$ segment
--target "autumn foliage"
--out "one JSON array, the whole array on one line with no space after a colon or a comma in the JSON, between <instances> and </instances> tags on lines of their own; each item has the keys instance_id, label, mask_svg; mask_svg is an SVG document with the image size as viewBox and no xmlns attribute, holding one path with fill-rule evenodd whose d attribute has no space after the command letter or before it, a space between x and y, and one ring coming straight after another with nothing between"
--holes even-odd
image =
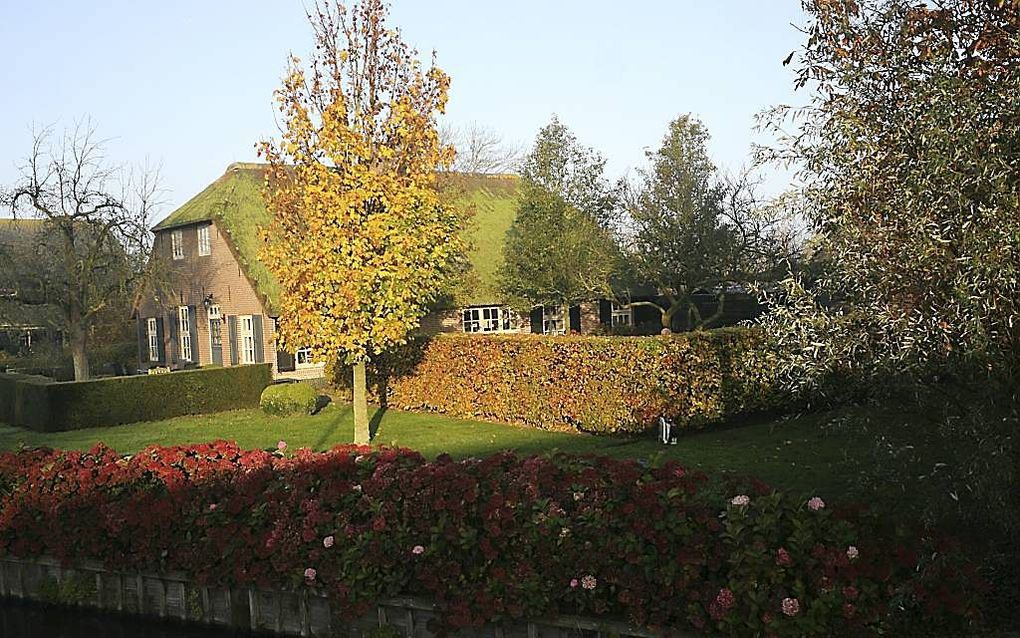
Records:
<instances>
[{"instance_id":1,"label":"autumn foliage","mask_svg":"<svg viewBox=\"0 0 1020 638\"><path fill-rule=\"evenodd\" d=\"M184 447L151 447L126 459L101 446L86 452L41 450L0 454L0 555L55 557L68 564L92 558L117 571L180 571L208 585L316 590L329 595L342 617L358 617L378 599L403 593L431 597L438 605L443 623L451 628L559 612L618 616L669 635L675 630L715 629L728 636L758 635L865 635L921 621L956 622L974 615L975 578L952 544L886 530L870 517L813 499L785 497L756 482L720 485L679 465L646 466L637 462L563 455L521 458L509 453L459 462L443 457L431 463L411 451L342 446L323 453L243 450L225 441Z\"/></svg>"}]
</instances>

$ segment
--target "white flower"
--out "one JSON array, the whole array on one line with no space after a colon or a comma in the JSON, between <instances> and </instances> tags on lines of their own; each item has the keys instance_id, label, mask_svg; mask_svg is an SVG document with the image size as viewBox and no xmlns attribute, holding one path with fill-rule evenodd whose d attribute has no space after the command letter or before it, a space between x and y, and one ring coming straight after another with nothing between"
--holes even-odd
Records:
<instances>
[{"instance_id":1,"label":"white flower","mask_svg":"<svg viewBox=\"0 0 1020 638\"><path fill-rule=\"evenodd\" d=\"M735 506L745 506L749 504L750 500L749 496L745 495L737 495L730 500L731 504Z\"/></svg>"},{"instance_id":2,"label":"white flower","mask_svg":"<svg viewBox=\"0 0 1020 638\"><path fill-rule=\"evenodd\" d=\"M857 547L852 545L847 548L846 554L849 560L853 561L859 557L859 551Z\"/></svg>"}]
</instances>

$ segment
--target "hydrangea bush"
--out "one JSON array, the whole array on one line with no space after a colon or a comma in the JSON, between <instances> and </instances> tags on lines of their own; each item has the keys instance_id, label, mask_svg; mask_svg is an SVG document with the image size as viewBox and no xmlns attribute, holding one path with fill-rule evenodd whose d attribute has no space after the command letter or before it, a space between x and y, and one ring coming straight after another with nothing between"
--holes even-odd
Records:
<instances>
[{"instance_id":1,"label":"hydrangea bush","mask_svg":"<svg viewBox=\"0 0 1020 638\"><path fill-rule=\"evenodd\" d=\"M128 458L100 446L87 452L44 450L0 454L0 555L53 556L68 564L93 558L116 570L180 570L205 584L318 590L330 594L342 616L359 615L381 598L405 593L434 599L448 628L476 626L492 621L557 613L612 615L661 632L704 630L735 636L857 635L904 627L967 622L976 616L976 577L954 547L933 539L886 529L861 512L836 510L819 499L792 499L757 482L727 485L673 463L657 466L603 458L570 456L520 457L507 453L459 462L443 456L431 463L412 451L341 446L326 452L242 450L230 442L150 449Z\"/></svg>"}]
</instances>

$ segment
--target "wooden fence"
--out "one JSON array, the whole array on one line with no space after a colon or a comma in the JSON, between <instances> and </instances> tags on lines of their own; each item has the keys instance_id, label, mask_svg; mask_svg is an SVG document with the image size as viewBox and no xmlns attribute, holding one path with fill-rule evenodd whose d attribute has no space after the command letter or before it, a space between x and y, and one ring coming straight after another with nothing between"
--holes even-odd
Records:
<instances>
[{"instance_id":1,"label":"wooden fence","mask_svg":"<svg viewBox=\"0 0 1020 638\"><path fill-rule=\"evenodd\" d=\"M419 598L401 597L380 601L373 612L353 621L338 618L333 612L328 598L310 591L294 592L245 588L217 588L200 586L182 574L130 574L107 571L99 563L85 562L72 569L61 567L59 561L46 558L22 559L0 556L0 596L71 606L82 606L110 611L292 636L361 638L370 636L381 627L390 627L406 638L430 638L429 621L437 617L433 605ZM653 638L661 634L614 621L574 616L557 616L461 631L456 635L472 638ZM683 634L670 632L671 636L682 638Z\"/></svg>"}]
</instances>

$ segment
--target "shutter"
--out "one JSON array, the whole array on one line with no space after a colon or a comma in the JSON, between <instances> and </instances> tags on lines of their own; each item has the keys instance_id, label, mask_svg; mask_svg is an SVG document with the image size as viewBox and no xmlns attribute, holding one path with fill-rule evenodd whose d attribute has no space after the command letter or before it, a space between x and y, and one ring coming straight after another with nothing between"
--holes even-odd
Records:
<instances>
[{"instance_id":1,"label":"shutter","mask_svg":"<svg viewBox=\"0 0 1020 638\"><path fill-rule=\"evenodd\" d=\"M256 363L264 363L265 361L264 357L263 336L262 315L252 315L253 335L255 354L255 359Z\"/></svg>"},{"instance_id":2,"label":"shutter","mask_svg":"<svg viewBox=\"0 0 1020 638\"><path fill-rule=\"evenodd\" d=\"M227 318L228 338L230 354L229 360L231 366L236 366L239 362L239 358L237 338L238 328L238 319L236 315L232 315Z\"/></svg>"},{"instance_id":3,"label":"shutter","mask_svg":"<svg viewBox=\"0 0 1020 638\"><path fill-rule=\"evenodd\" d=\"M173 364L178 361L179 341L179 316L175 307L174 310L168 315L169 321L170 348L168 354L168 363Z\"/></svg>"},{"instance_id":4,"label":"shutter","mask_svg":"<svg viewBox=\"0 0 1020 638\"><path fill-rule=\"evenodd\" d=\"M581 310L580 306L570 306L568 312L568 332L574 332L581 333Z\"/></svg>"},{"instance_id":5,"label":"shutter","mask_svg":"<svg viewBox=\"0 0 1020 638\"><path fill-rule=\"evenodd\" d=\"M543 308L539 306L532 309L530 313L530 318L531 332L535 334L543 334Z\"/></svg>"},{"instance_id":6,"label":"shutter","mask_svg":"<svg viewBox=\"0 0 1020 638\"><path fill-rule=\"evenodd\" d=\"M139 363L142 364L149 362L148 354L149 350L148 346L147 319L139 317L137 320L137 330L139 353Z\"/></svg>"},{"instance_id":7,"label":"shutter","mask_svg":"<svg viewBox=\"0 0 1020 638\"><path fill-rule=\"evenodd\" d=\"M196 308L195 306L188 306L189 314L189 326L191 337L192 362L196 364L200 363L200 351L198 333L198 326Z\"/></svg>"},{"instance_id":8,"label":"shutter","mask_svg":"<svg viewBox=\"0 0 1020 638\"><path fill-rule=\"evenodd\" d=\"M612 326L612 301L604 299L599 301L599 320L602 325L607 326Z\"/></svg>"},{"instance_id":9,"label":"shutter","mask_svg":"<svg viewBox=\"0 0 1020 638\"><path fill-rule=\"evenodd\" d=\"M157 329L158 355L158 363L166 365L166 353L164 337L164 321L162 317L156 317Z\"/></svg>"},{"instance_id":10,"label":"shutter","mask_svg":"<svg viewBox=\"0 0 1020 638\"><path fill-rule=\"evenodd\" d=\"M294 355L284 350L277 350L277 367L279 372L290 371L294 371L296 368L296 363Z\"/></svg>"}]
</instances>

